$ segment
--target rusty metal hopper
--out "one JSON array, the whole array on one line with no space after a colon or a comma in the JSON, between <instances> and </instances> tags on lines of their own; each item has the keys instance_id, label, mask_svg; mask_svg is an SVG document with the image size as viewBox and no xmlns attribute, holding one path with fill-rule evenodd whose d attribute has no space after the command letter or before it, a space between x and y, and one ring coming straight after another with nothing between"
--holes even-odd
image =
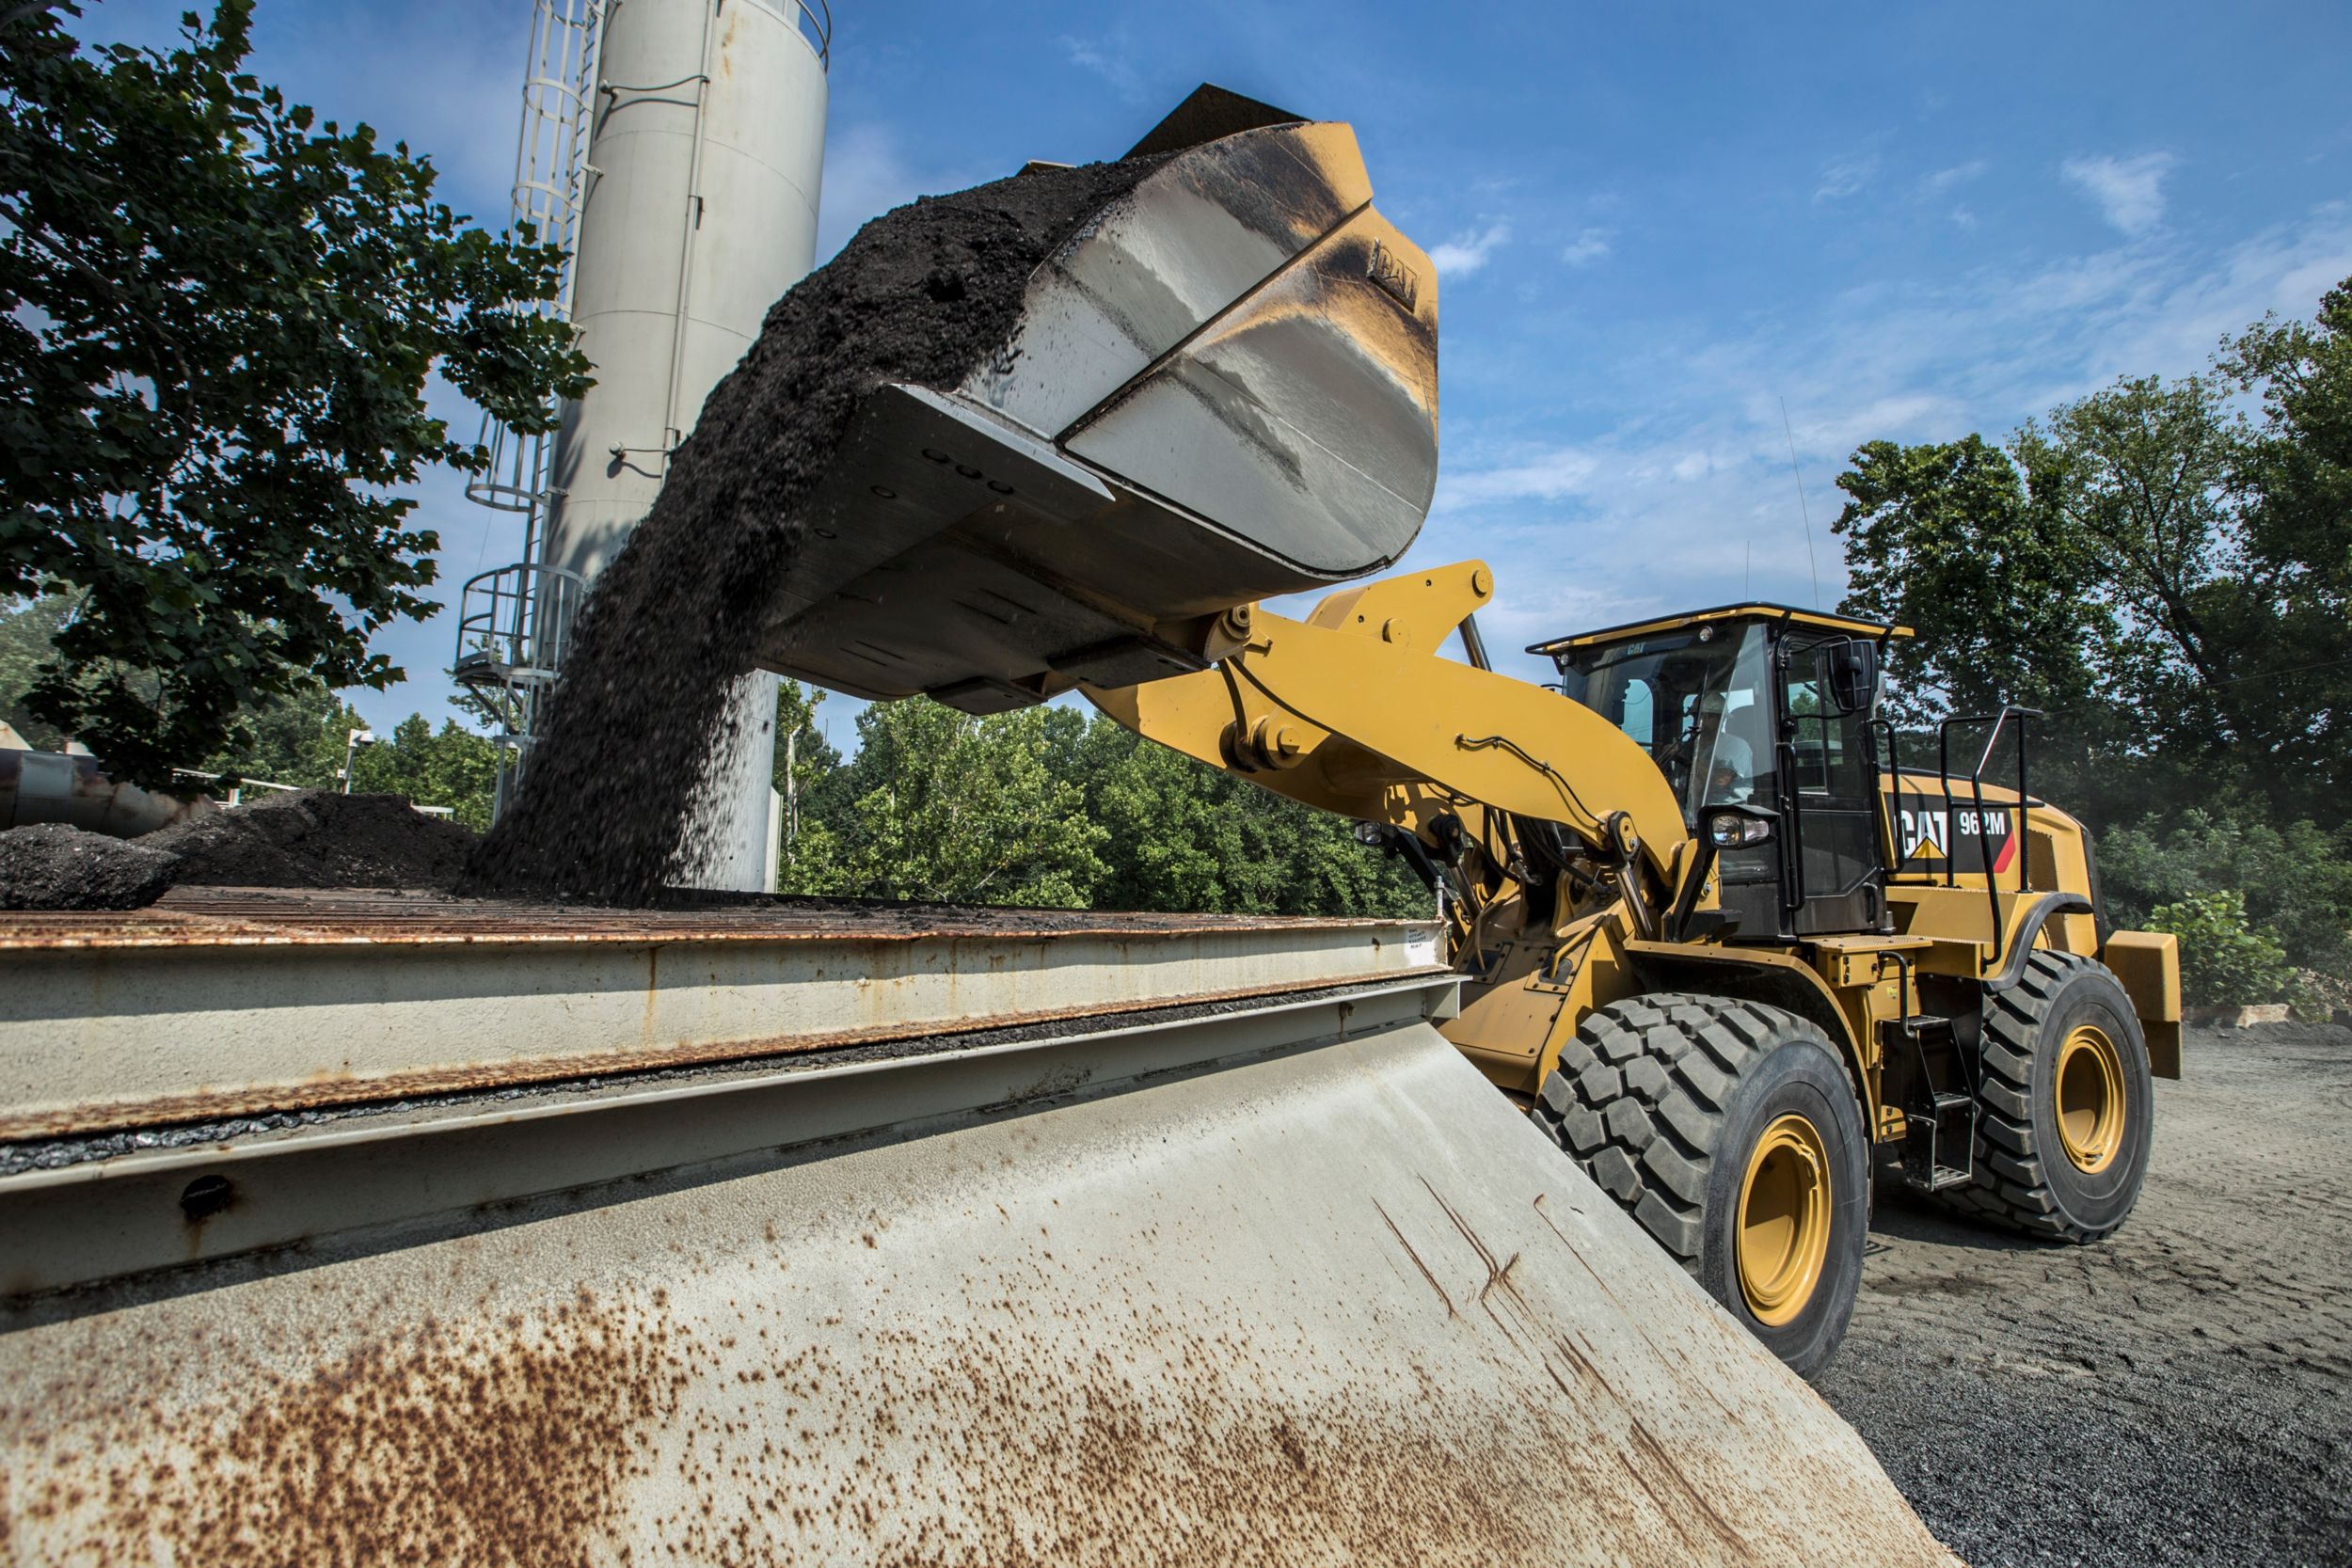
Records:
<instances>
[{"instance_id":1,"label":"rusty metal hopper","mask_svg":"<svg viewBox=\"0 0 2352 1568\"><path fill-rule=\"evenodd\" d=\"M1286 123L1229 135L1181 150L1072 239L1031 277L1018 325L1000 350L950 392L890 384L870 398L810 503L811 532L753 657L762 666L861 696L888 699L924 692L969 712L997 712L1043 700L1082 681L1116 687L1200 669L1217 654L1216 619L1229 607L1379 571L1409 546L1428 511L1437 467L1436 277L1426 256L1378 214L1352 129L1341 123Z\"/></svg>"}]
</instances>

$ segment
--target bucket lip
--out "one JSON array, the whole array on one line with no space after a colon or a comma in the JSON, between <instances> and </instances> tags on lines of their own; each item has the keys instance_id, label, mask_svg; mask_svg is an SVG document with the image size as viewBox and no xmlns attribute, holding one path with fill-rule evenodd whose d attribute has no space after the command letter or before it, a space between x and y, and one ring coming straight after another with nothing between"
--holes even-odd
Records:
<instances>
[{"instance_id":1,"label":"bucket lip","mask_svg":"<svg viewBox=\"0 0 2352 1568\"><path fill-rule=\"evenodd\" d=\"M1156 124L1142 139L1121 155L1121 160L1175 153L1236 134L1277 126L1309 123L1308 119L1205 81Z\"/></svg>"}]
</instances>

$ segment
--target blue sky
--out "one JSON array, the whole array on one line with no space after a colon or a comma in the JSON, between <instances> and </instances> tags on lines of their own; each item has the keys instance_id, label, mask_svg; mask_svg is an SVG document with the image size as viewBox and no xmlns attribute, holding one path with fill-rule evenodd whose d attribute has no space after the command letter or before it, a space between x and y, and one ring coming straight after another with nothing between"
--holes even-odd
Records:
<instances>
[{"instance_id":1,"label":"blue sky","mask_svg":"<svg viewBox=\"0 0 2352 1568\"><path fill-rule=\"evenodd\" d=\"M820 252L828 255L866 218L915 196L1005 174L1031 157L1075 162L1116 154L1202 79L1358 128L1382 209L1430 250L1441 272L1443 463L1437 504L1414 559L1487 558L1501 580L1486 636L1495 649L1652 611L1756 595L1804 604L1838 596L1835 477L1858 443L1994 435L2122 373L2196 372L2221 336L2269 311L2308 316L2323 289L2352 275L2352 8L2339 4L1758 6L948 4L837 0ZM528 11L526 0L259 0L255 69L300 98L433 151L459 209L503 221ZM405 688L357 699L373 721L441 711L450 633L443 625L389 632L379 644L409 669ZM421 515L443 533L445 585L516 553L511 523L431 483ZM163 38L182 4L103 0L82 26L91 36ZM1810 564L1796 473L1813 521Z\"/></svg>"}]
</instances>

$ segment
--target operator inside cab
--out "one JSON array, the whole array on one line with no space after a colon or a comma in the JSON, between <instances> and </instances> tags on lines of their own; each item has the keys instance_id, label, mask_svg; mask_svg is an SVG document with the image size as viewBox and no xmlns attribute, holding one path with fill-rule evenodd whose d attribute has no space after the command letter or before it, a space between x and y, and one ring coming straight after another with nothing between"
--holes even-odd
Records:
<instances>
[{"instance_id":1,"label":"operator inside cab","mask_svg":"<svg viewBox=\"0 0 2352 1568\"><path fill-rule=\"evenodd\" d=\"M1675 790L1688 825L1695 827L1696 814L1705 805L1749 803L1770 799L1772 748L1767 684L1771 670L1765 627L1752 624L1690 626L1594 651L1591 657L1562 662L1565 694L1604 715L1648 752Z\"/></svg>"},{"instance_id":2,"label":"operator inside cab","mask_svg":"<svg viewBox=\"0 0 2352 1568\"><path fill-rule=\"evenodd\" d=\"M1747 803L1753 799L1756 785L1753 745L1724 721L1728 705L1728 693L1711 692L1701 699L1700 754L1709 757L1702 804ZM1743 707L1753 709L1753 700Z\"/></svg>"}]
</instances>

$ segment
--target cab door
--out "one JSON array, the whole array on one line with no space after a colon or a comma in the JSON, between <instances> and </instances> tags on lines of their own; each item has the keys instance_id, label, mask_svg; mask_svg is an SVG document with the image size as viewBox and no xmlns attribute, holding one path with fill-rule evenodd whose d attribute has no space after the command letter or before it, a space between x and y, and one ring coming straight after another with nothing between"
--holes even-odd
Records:
<instances>
[{"instance_id":1,"label":"cab door","mask_svg":"<svg viewBox=\"0 0 2352 1568\"><path fill-rule=\"evenodd\" d=\"M1871 717L1867 706L1842 709L1832 683L1833 657L1849 641L1845 639L1802 641L1792 634L1784 641L1779 659L1781 816L1788 845L1782 863L1792 883L1786 891L1794 936L1878 931L1885 918L1883 846L1879 825L1876 772L1867 727Z\"/></svg>"}]
</instances>

